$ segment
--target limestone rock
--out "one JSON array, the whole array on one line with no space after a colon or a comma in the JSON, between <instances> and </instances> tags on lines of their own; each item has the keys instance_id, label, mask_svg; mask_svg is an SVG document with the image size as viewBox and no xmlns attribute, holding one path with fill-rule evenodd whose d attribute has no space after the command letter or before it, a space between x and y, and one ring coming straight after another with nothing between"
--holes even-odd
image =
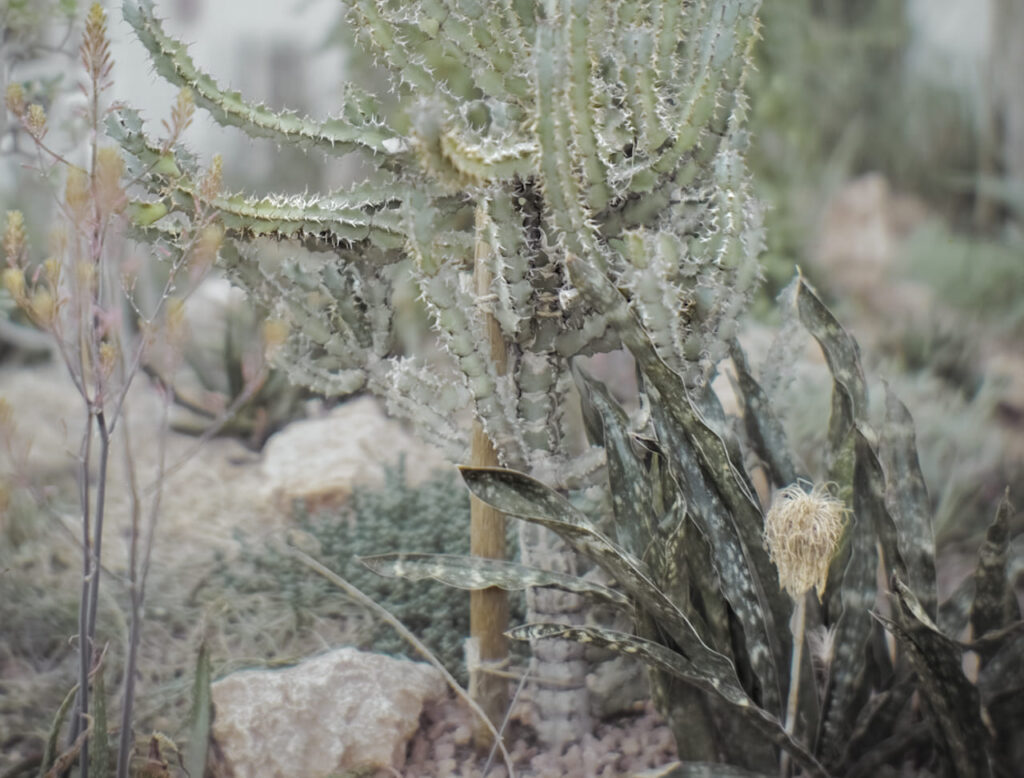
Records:
<instances>
[{"instance_id":1,"label":"limestone rock","mask_svg":"<svg viewBox=\"0 0 1024 778\"><path fill-rule=\"evenodd\" d=\"M405 763L406 743L417 729L424 703L444 697L446 685L439 672L428 665L359 651L350 647L327 652L288 669L234 672L213 684L212 695L215 712L212 733L224 763L224 772L237 778L321 778L354 767L401 768Z\"/></svg>"},{"instance_id":2,"label":"limestone rock","mask_svg":"<svg viewBox=\"0 0 1024 778\"><path fill-rule=\"evenodd\" d=\"M295 422L270 438L264 450L263 472L266 495L282 510L287 510L295 499L302 499L312 508L339 505L347 499L355 486L382 484L385 465L395 465L404 453L407 476L413 484L421 481L446 462L440 452L418 441L397 421L387 417L378 401L366 395L346 402L324 417Z\"/></svg>"}]
</instances>

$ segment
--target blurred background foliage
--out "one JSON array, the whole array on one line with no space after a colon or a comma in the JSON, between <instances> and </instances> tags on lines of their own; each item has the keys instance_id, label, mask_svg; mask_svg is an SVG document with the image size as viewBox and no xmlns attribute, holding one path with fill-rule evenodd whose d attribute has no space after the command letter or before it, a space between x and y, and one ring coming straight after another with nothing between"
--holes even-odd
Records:
<instances>
[{"instance_id":1,"label":"blurred background foliage","mask_svg":"<svg viewBox=\"0 0 1024 778\"><path fill-rule=\"evenodd\" d=\"M915 416L923 469L932 491L941 541L973 550L1007 483L1017 506L1024 503L1024 166L1023 2L1012 0L768 0L762 6L762 37L748 85L751 107L749 160L766 213L765 280L757 314L764 323L778 323L774 297L799 265L862 343L869 369L889 379ZM316 624L325 643L337 637L326 589L300 581L282 557L249 537L237 566L223 566L193 590L187 606L169 589L155 596L152 616L171 635L194 634L199 613L224 605L220 667L297 655L311 646L296 639L298 627ZM0 523L0 569L5 570L0 621L16 640L0 645L0 664L26 669L31 680L8 681L0 716L49 716L39 699L59 698L68 683L67 646L51 637L73 633L74 603L62 594L76 574L50 532L37 539L44 518L18 503L16 520ZM83 6L73 0L0 0L0 82L22 84L28 100L46 107L55 146L68 149L71 160L85 147L74 67ZM465 493L447 481L433 482L418 493L396 485L390 491L358 494L344 517L306 516L299 527L354 580L363 574L352 555L400 548L457 550L466 537L443 518L464 508ZM349 77L370 90L382 90L385 82L357 53L342 13L330 9L335 24L313 28L301 49L276 42L258 90L271 106L319 112ZM209 132L195 150L205 157L224 151L226 188L263 191L331 188L359 170L322 166L316 158L282 156L271 144L232 144ZM216 410L236 399L257 313L235 300L205 313L225 316L217 342L198 342L190 349L190 382ZM23 209L36 261L44 258L55 190L25 167L29 145L4 110L0 110L0 211ZM256 448L275 429L304 412L308 398L272 375L233 431ZM805 398L827 398L826 375L796 370L779 398L798 448L813 452L820 420L828 411ZM0 289L0 370L48 353ZM865 228L843 193L871 174L869 226L883 231L882 244L843 252ZM214 0L161 0L160 15L191 21L188 39L231 35L202 27ZM152 684L181 702L192 646L183 644L180 653L153 670ZM974 29L953 30L963 49L929 45L928 23L973 18ZM310 73L308 61L316 52L345 50L345 73ZM244 72L257 68L251 56L226 73L217 63L199 62L227 82L247 87ZM403 651L368 621L355 639L385 650ZM458 665L458 647L444 630L429 639L449 664ZM454 608L443 622L463 635L464 612ZM127 38L115 52L115 80L132 45ZM858 262L870 271L867 283L849 280ZM415 609L416 600L404 594L389 601ZM287 572L290 589L266 588ZM120 17L119 3L110 2L111 21ZM143 713L156 716L156 695ZM260 4L252 3L247 13L259 18ZM314 4L287 0L296 9Z\"/></svg>"}]
</instances>

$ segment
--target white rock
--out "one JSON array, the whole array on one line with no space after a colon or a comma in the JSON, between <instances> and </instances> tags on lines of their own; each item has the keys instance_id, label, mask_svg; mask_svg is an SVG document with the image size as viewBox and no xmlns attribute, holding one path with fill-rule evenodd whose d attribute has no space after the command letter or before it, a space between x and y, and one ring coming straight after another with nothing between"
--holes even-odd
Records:
<instances>
[{"instance_id":1,"label":"white rock","mask_svg":"<svg viewBox=\"0 0 1024 778\"><path fill-rule=\"evenodd\" d=\"M344 403L325 417L294 422L270 438L264 450L263 470L265 495L286 511L293 500L302 499L312 507L340 504L346 500L356 486L382 484L385 465L396 465L401 455L405 454L406 474L410 482L417 484L446 463L442 454L413 437L399 422L386 416L378 401L367 395Z\"/></svg>"},{"instance_id":2,"label":"white rock","mask_svg":"<svg viewBox=\"0 0 1024 778\"><path fill-rule=\"evenodd\" d=\"M215 713L212 735L233 778L321 778L346 769L371 766L400 768L404 765L407 741L418 728L420 714L425 703L442 697L447 689L440 673L429 665L343 648L325 653L283 670L255 670L232 673L211 686Z\"/></svg>"}]
</instances>

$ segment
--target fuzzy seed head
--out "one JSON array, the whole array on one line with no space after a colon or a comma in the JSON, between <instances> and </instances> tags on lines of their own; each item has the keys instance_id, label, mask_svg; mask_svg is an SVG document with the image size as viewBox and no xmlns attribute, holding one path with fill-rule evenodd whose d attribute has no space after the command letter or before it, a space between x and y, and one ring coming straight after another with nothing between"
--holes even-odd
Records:
<instances>
[{"instance_id":1,"label":"fuzzy seed head","mask_svg":"<svg viewBox=\"0 0 1024 778\"><path fill-rule=\"evenodd\" d=\"M215 154L211 162L211 166L202 180L200 186L200 198L205 202L210 202L219 195L222 187L222 156L219 154Z\"/></svg>"},{"instance_id":2,"label":"fuzzy seed head","mask_svg":"<svg viewBox=\"0 0 1024 778\"><path fill-rule=\"evenodd\" d=\"M83 223L87 214L90 197L88 175L83 169L73 166L68 168L65 190L65 201L76 222Z\"/></svg>"},{"instance_id":3,"label":"fuzzy seed head","mask_svg":"<svg viewBox=\"0 0 1024 778\"><path fill-rule=\"evenodd\" d=\"M21 118L25 114L26 108L26 101L23 87L18 83L12 82L6 87L5 102L8 111L16 117Z\"/></svg>"},{"instance_id":4,"label":"fuzzy seed head","mask_svg":"<svg viewBox=\"0 0 1024 778\"><path fill-rule=\"evenodd\" d=\"M54 257L49 257L43 263L44 277L47 283L52 290L58 289L60 281L61 271L61 265L59 260Z\"/></svg>"},{"instance_id":5,"label":"fuzzy seed head","mask_svg":"<svg viewBox=\"0 0 1024 778\"><path fill-rule=\"evenodd\" d=\"M818 484L808 493L798 485L792 485L778 492L765 519L764 537L772 560L778 570L780 586L796 600L815 586L820 601L825 589L830 563L835 553L845 525L846 506L831 494L826 486Z\"/></svg>"},{"instance_id":6,"label":"fuzzy seed head","mask_svg":"<svg viewBox=\"0 0 1024 778\"><path fill-rule=\"evenodd\" d=\"M24 219L21 211L15 210L6 212L6 222L3 237L3 248L8 264L12 266L19 266L24 264L24 258L27 251L27 243Z\"/></svg>"},{"instance_id":7,"label":"fuzzy seed head","mask_svg":"<svg viewBox=\"0 0 1024 778\"><path fill-rule=\"evenodd\" d=\"M104 147L97 150L95 176L95 182L97 203L102 210L108 213L117 213L125 207L126 201L125 193L121 183L124 167L124 162L118 150L113 147Z\"/></svg>"},{"instance_id":8,"label":"fuzzy seed head","mask_svg":"<svg viewBox=\"0 0 1024 778\"><path fill-rule=\"evenodd\" d=\"M105 340L100 344L99 351L100 368L103 375L108 378L111 375L120 355L120 351L115 343Z\"/></svg>"},{"instance_id":9,"label":"fuzzy seed head","mask_svg":"<svg viewBox=\"0 0 1024 778\"><path fill-rule=\"evenodd\" d=\"M24 273L21 268L12 267L4 269L2 276L3 286L13 299L19 303L25 299L25 285L26 285Z\"/></svg>"},{"instance_id":10,"label":"fuzzy seed head","mask_svg":"<svg viewBox=\"0 0 1024 778\"><path fill-rule=\"evenodd\" d=\"M198 280L203 277L215 261L223 241L225 230L219 223L211 223L203 228L196 241L189 263L189 271L194 280Z\"/></svg>"},{"instance_id":11,"label":"fuzzy seed head","mask_svg":"<svg viewBox=\"0 0 1024 778\"><path fill-rule=\"evenodd\" d=\"M47 119L45 111L41 105L33 103L29 106L27 115L25 119L25 126L31 136L40 141L46 133L46 123Z\"/></svg>"},{"instance_id":12,"label":"fuzzy seed head","mask_svg":"<svg viewBox=\"0 0 1024 778\"><path fill-rule=\"evenodd\" d=\"M55 322L57 307L55 299L49 290L40 286L34 289L29 305L29 312L40 327L49 328Z\"/></svg>"}]
</instances>

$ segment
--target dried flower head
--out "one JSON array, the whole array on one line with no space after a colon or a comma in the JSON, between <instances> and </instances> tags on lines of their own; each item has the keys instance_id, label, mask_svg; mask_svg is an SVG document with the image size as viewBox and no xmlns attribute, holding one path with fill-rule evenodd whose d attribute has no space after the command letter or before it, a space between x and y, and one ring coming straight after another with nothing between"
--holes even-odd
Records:
<instances>
[{"instance_id":1,"label":"dried flower head","mask_svg":"<svg viewBox=\"0 0 1024 778\"><path fill-rule=\"evenodd\" d=\"M104 377L109 377L112 373L120 357L120 350L117 344L108 340L104 340L100 345L99 350L100 370Z\"/></svg>"},{"instance_id":2,"label":"dried flower head","mask_svg":"<svg viewBox=\"0 0 1024 778\"><path fill-rule=\"evenodd\" d=\"M7 85L6 92L5 101L8 111L17 118L21 118L24 114L26 110L26 101L23 87L19 83L13 82Z\"/></svg>"},{"instance_id":3,"label":"dried flower head","mask_svg":"<svg viewBox=\"0 0 1024 778\"><path fill-rule=\"evenodd\" d=\"M168 146L177 142L181 135L191 125L195 110L194 98L190 89L185 87L179 90L174 106L172 109L170 122L163 120L163 125L169 136L166 142Z\"/></svg>"},{"instance_id":4,"label":"dried flower head","mask_svg":"<svg viewBox=\"0 0 1024 778\"><path fill-rule=\"evenodd\" d=\"M20 304L25 298L25 285L26 285L24 273L21 268L12 267L4 269L2 276L2 280L3 286L13 299Z\"/></svg>"},{"instance_id":5,"label":"dried flower head","mask_svg":"<svg viewBox=\"0 0 1024 778\"><path fill-rule=\"evenodd\" d=\"M41 105L33 103L29 106L27 115L24 120L26 128L31 136L37 140L41 140L46 135L46 123L47 119L45 111Z\"/></svg>"},{"instance_id":6,"label":"dried flower head","mask_svg":"<svg viewBox=\"0 0 1024 778\"><path fill-rule=\"evenodd\" d=\"M829 567L836 550L845 525L845 505L830 493L827 486L818 484L808 493L798 485L792 485L778 492L766 517L764 535L771 558L778 570L780 585L795 599L801 597L812 587L816 587L819 600L824 593Z\"/></svg>"},{"instance_id":7,"label":"dried flower head","mask_svg":"<svg viewBox=\"0 0 1024 778\"><path fill-rule=\"evenodd\" d=\"M202 278L213 264L221 247L225 233L224 229L219 223L212 223L205 226L200 233L193 248L189 263L189 272L194 282Z\"/></svg>"},{"instance_id":8,"label":"dried flower head","mask_svg":"<svg viewBox=\"0 0 1024 778\"><path fill-rule=\"evenodd\" d=\"M110 56L109 41L107 36L106 15L101 3L92 3L86 19L85 31L80 49L81 61L92 83L100 90L106 87L113 63Z\"/></svg>"},{"instance_id":9,"label":"dried flower head","mask_svg":"<svg viewBox=\"0 0 1024 778\"><path fill-rule=\"evenodd\" d=\"M49 257L43 263L44 277L51 290L57 290L60 284L61 270L62 270L60 261L54 257Z\"/></svg>"},{"instance_id":10,"label":"dried flower head","mask_svg":"<svg viewBox=\"0 0 1024 778\"><path fill-rule=\"evenodd\" d=\"M27 252L27 243L24 218L21 211L16 210L6 212L6 222L3 237L3 248L7 263L11 266L23 266L26 252Z\"/></svg>"},{"instance_id":11,"label":"dried flower head","mask_svg":"<svg viewBox=\"0 0 1024 778\"><path fill-rule=\"evenodd\" d=\"M90 196L88 175L84 170L78 167L72 166L68 168L65 189L65 200L70 212L77 223L83 223L88 213L88 207Z\"/></svg>"},{"instance_id":12,"label":"dried flower head","mask_svg":"<svg viewBox=\"0 0 1024 778\"><path fill-rule=\"evenodd\" d=\"M44 329L49 328L54 324L56 318L57 304L55 299L49 290L40 286L34 289L28 308L29 312L38 325Z\"/></svg>"},{"instance_id":13,"label":"dried flower head","mask_svg":"<svg viewBox=\"0 0 1024 778\"><path fill-rule=\"evenodd\" d=\"M215 154L211 162L211 166L203 178L200 185L199 192L201 200L208 203L218 196L222 187L222 167L223 163L221 154Z\"/></svg>"},{"instance_id":14,"label":"dried flower head","mask_svg":"<svg viewBox=\"0 0 1024 778\"><path fill-rule=\"evenodd\" d=\"M97 150L95 172L95 187L97 203L102 210L107 213L118 213L126 206L126 197L121 181L124 170L124 162L117 148L111 147L103 147Z\"/></svg>"}]
</instances>

